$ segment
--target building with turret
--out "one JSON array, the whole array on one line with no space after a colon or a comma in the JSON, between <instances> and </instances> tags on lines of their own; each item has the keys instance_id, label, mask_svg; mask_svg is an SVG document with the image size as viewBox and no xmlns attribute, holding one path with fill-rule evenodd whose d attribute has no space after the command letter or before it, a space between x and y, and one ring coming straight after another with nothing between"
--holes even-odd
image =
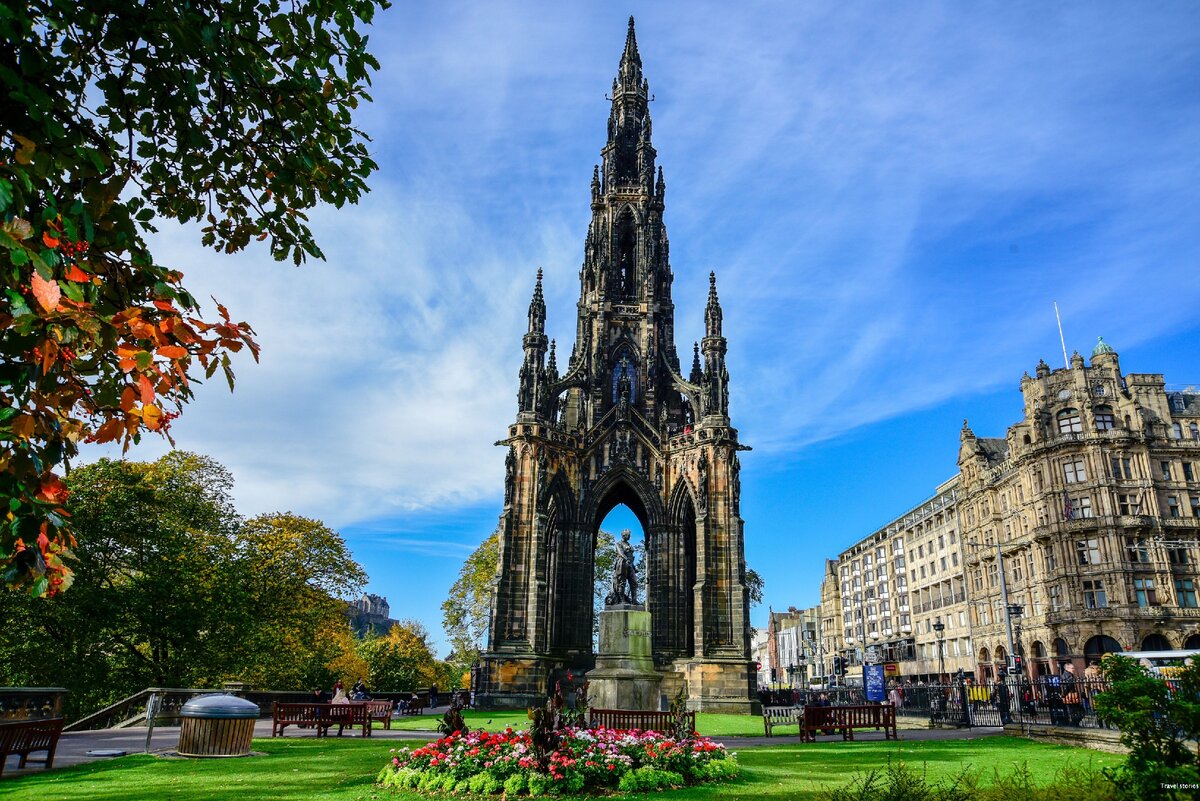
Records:
<instances>
[{"instance_id":1,"label":"building with turret","mask_svg":"<svg viewBox=\"0 0 1200 801\"><path fill-rule=\"evenodd\" d=\"M631 18L612 91L606 140L590 181L591 222L584 238L574 343L562 371L555 343L547 338L542 271L537 275L518 374L516 418L498 444L507 449L504 504L499 523L500 549L487 650L482 661L481 703L522 708L542 702L553 678L570 669L576 676L594 666L592 598L596 535L601 520L620 503L638 517L646 541L647 607L652 616L650 647L666 698L683 689L693 710L749 711L756 706L740 506L740 452L746 450L730 422L727 347L715 274L708 275L703 339L693 346L690 370L683 372L675 343L672 267L664 219L666 182L653 145L648 90ZM686 276L694 292L699 276Z\"/></svg>"}]
</instances>

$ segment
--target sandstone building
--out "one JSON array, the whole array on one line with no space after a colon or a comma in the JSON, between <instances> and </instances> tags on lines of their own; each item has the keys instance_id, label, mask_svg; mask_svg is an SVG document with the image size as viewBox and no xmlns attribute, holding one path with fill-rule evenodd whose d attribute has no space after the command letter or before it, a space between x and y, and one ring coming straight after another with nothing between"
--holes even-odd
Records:
<instances>
[{"instance_id":1,"label":"sandstone building","mask_svg":"<svg viewBox=\"0 0 1200 801\"><path fill-rule=\"evenodd\" d=\"M639 517L647 545L648 610L652 615L652 651L665 696L684 688L693 709L748 711L754 706L754 669L750 654L738 453L744 449L729 418L729 375L715 275L709 276L704 339L693 348L690 370L684 373L675 345L672 267L664 222L666 182L651 141L650 97L631 21L612 92L606 142L591 181L591 221L585 238L574 344L561 373L555 345L545 334L546 309L540 271L529 311L518 383L516 419L500 444L507 448L504 509L500 517L500 556L481 691L483 704L523 707L543 700L554 675L588 670L594 664L592 597L595 543L599 523L615 505L624 504Z\"/></svg>"},{"instance_id":2,"label":"sandstone building","mask_svg":"<svg viewBox=\"0 0 1200 801\"><path fill-rule=\"evenodd\" d=\"M1078 666L1109 651L1200 648L1200 566L1200 391L1168 389L1161 374L1122 374L1117 353L1101 340L1088 364L1076 353L1067 368L1052 370L1043 362L1020 382L1025 412L1004 438L980 438L964 423L960 439L959 474L938 488L933 497L827 561L820 602L826 675L832 675L835 654L854 667L871 648L881 661L894 662L901 677L928 679L960 669L979 678L993 678L1015 652L1033 675L1049 673L1054 662L1074 661Z\"/></svg>"}]
</instances>

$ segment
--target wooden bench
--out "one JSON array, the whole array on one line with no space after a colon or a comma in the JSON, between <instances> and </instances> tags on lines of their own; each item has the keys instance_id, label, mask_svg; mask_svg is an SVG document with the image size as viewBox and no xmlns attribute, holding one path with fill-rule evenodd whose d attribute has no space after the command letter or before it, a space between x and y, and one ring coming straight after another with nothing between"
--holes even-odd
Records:
<instances>
[{"instance_id":1,"label":"wooden bench","mask_svg":"<svg viewBox=\"0 0 1200 801\"><path fill-rule=\"evenodd\" d=\"M673 733L676 715L670 712L603 709L590 708L588 712L588 728L601 728L627 730L653 731L665 734ZM695 712L686 712L690 732L695 732Z\"/></svg>"},{"instance_id":2,"label":"wooden bench","mask_svg":"<svg viewBox=\"0 0 1200 801\"><path fill-rule=\"evenodd\" d=\"M387 700L373 700L365 702L368 712L368 726L372 725L374 721L380 721L384 723L384 728L390 730L392 715L395 706L394 702Z\"/></svg>"},{"instance_id":3,"label":"wooden bench","mask_svg":"<svg viewBox=\"0 0 1200 801\"><path fill-rule=\"evenodd\" d=\"M884 730L885 739L897 739L897 735L894 704L887 704L851 705L827 707L805 707L801 735L806 741L813 741L818 731L829 733L836 731L841 733L844 740L854 740L854 729L867 729Z\"/></svg>"},{"instance_id":4,"label":"wooden bench","mask_svg":"<svg viewBox=\"0 0 1200 801\"><path fill-rule=\"evenodd\" d=\"M318 737L327 736L330 726L339 726L339 735L344 727L361 727L361 736L367 737L371 735L370 719L366 702L352 702L344 704L290 703L276 703L273 708L272 719L272 737L283 736L286 726L293 725L302 728L316 728Z\"/></svg>"},{"instance_id":5,"label":"wooden bench","mask_svg":"<svg viewBox=\"0 0 1200 801\"><path fill-rule=\"evenodd\" d=\"M19 755L18 769L25 768L31 753L45 751L47 755L44 759L34 759L35 762L43 762L47 770L52 768L57 745L64 725L64 718L30 720L0 725L0 775L2 775L7 758L12 755Z\"/></svg>"},{"instance_id":6,"label":"wooden bench","mask_svg":"<svg viewBox=\"0 0 1200 801\"><path fill-rule=\"evenodd\" d=\"M773 736L773 727L780 726L797 725L798 733L802 733L801 726L803 719L803 707L791 706L775 706L773 707L763 707L763 720L766 737Z\"/></svg>"}]
</instances>

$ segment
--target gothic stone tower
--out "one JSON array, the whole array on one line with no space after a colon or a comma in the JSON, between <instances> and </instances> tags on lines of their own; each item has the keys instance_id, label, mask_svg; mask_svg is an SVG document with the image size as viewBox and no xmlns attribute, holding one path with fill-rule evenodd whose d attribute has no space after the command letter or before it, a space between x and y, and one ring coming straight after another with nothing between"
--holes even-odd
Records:
<instances>
[{"instance_id":1,"label":"gothic stone tower","mask_svg":"<svg viewBox=\"0 0 1200 801\"><path fill-rule=\"evenodd\" d=\"M740 494L737 431L729 426L725 337L714 275L710 274L704 340L695 346L690 373L684 378L674 343L673 280L663 219L665 183L651 140L648 92L631 20L613 89L607 141L591 182L592 220L585 240L575 346L561 375L554 347L543 332L546 314L540 270L530 307L519 382L517 419L499 445L507 446L504 510L500 518L501 544L481 693L485 705L516 706L538 703L561 670L585 671L592 666L594 552L598 525L613 507L624 502L639 518L647 541L648 611L653 615L652 650L668 696L685 687L692 709L752 711L755 675L749 656L749 631Z\"/></svg>"}]
</instances>

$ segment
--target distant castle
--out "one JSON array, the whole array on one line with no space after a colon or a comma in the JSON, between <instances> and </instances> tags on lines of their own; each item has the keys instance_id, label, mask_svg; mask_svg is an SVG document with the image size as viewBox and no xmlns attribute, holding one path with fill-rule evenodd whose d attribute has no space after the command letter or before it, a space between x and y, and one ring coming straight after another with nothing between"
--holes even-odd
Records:
<instances>
[{"instance_id":1,"label":"distant castle","mask_svg":"<svg viewBox=\"0 0 1200 801\"><path fill-rule=\"evenodd\" d=\"M349 603L347 611L351 627L355 634L359 636L365 636L372 633L384 636L397 621L390 618L390 607L386 598L378 595L364 593L360 599Z\"/></svg>"}]
</instances>

